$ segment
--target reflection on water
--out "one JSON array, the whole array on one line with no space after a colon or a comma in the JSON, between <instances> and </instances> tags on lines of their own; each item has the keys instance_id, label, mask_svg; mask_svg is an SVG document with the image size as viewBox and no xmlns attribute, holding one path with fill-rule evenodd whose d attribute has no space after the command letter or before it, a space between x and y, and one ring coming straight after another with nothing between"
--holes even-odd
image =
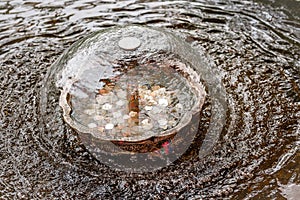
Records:
<instances>
[{"instance_id":1,"label":"reflection on water","mask_svg":"<svg viewBox=\"0 0 300 200\"><path fill-rule=\"evenodd\" d=\"M299 20L300 16L300 1L298 0L278 0L274 1L270 0L255 0L256 2L260 2L271 6L284 12L292 19L296 18L297 19Z\"/></svg>"},{"instance_id":2,"label":"reflection on water","mask_svg":"<svg viewBox=\"0 0 300 200\"><path fill-rule=\"evenodd\" d=\"M176 198L197 198L268 199L292 198L297 195L300 183L299 135L300 131L300 104L299 49L300 39L298 1L227 1L219 0L207 2L198 0L193 2L179 1L164 2L142 1L123 1L119 2L90 0L86 1L22 1L0 1L0 70L0 98L0 166L2 170L0 174L0 197L4 199L36 199L47 198L84 199L107 198L113 196L122 198L130 196L153 199L168 196ZM93 158L80 143L74 132L65 125L58 102L59 92L53 92L51 101L54 106L48 109L45 124L42 120L39 108L40 92L45 75L50 66L67 47L87 34L104 28L129 23L146 25L166 28L191 44L201 54L208 55L208 62L214 62L212 70L225 86L228 110L222 131L221 137L204 138L208 131L220 131L211 126L220 107L215 107L211 93L219 90L208 92L208 101L204 106L198 136L185 154L173 164L154 173L134 174L113 171ZM214 149L207 154L201 154L212 143Z\"/></svg>"}]
</instances>

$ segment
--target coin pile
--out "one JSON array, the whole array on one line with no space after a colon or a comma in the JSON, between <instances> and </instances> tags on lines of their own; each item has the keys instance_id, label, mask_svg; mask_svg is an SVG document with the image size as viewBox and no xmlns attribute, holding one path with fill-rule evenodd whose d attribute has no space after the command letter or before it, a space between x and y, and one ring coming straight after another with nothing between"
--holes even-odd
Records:
<instances>
[{"instance_id":1,"label":"coin pile","mask_svg":"<svg viewBox=\"0 0 300 200\"><path fill-rule=\"evenodd\" d=\"M100 137L108 134L112 137L128 137L137 135L150 136L174 127L178 124L181 116L184 112L183 106L179 101L176 95L176 91L169 91L167 88L157 84L145 84L136 86L132 85L128 85L125 87L115 87L112 89L106 88L99 90L95 100L93 103L86 102L85 109L80 118L85 120L85 122L90 129L97 129L97 135L93 135L96 137Z\"/></svg>"}]
</instances>

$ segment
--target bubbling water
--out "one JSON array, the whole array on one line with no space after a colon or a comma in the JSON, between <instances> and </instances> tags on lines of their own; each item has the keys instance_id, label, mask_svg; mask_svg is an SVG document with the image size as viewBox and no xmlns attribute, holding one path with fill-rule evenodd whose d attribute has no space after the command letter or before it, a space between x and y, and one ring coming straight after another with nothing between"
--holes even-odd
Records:
<instances>
[{"instance_id":1,"label":"bubbling water","mask_svg":"<svg viewBox=\"0 0 300 200\"><path fill-rule=\"evenodd\" d=\"M199 130L200 112L206 96L206 92L200 80L206 80L206 89L214 98L212 102L212 115L219 128L208 129L208 135L203 142L204 146L201 150L201 156L210 150L221 131L226 109L219 109L220 105L224 105L223 90L216 73L211 70L212 63L208 62L204 55L200 55L178 37L161 29L132 26L127 26L105 30L95 33L77 42L66 51L52 66L47 78L45 95L43 95L45 104L51 100L51 91L55 92L60 91L59 103L63 111L63 116L68 125L75 130L79 138L89 152L101 162L117 169L136 171L151 171L166 166L180 157L188 148ZM167 154L154 159L152 153L168 147ZM137 159L132 159L133 154Z\"/></svg>"}]
</instances>

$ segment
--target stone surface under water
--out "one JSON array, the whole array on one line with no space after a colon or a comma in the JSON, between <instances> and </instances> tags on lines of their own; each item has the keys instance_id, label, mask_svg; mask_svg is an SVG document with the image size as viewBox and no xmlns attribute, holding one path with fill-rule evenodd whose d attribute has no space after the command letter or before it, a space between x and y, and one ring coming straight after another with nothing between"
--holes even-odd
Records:
<instances>
[{"instance_id":1,"label":"stone surface under water","mask_svg":"<svg viewBox=\"0 0 300 200\"><path fill-rule=\"evenodd\" d=\"M0 54L0 98L0 152L0 195L2 199L76 199L91 199L115 197L125 197L153 199L168 196L176 198L253 199L282 199L295 196L300 185L299 126L300 109L299 104L299 37L299 1L222 1L167 1L162 2L144 1L122 1L114 4L109 1L12 1L0 2L1 21ZM214 62L215 78L224 84L224 89L210 90L202 112L199 133L187 152L174 164L153 173L131 174L115 171L95 160L79 142L71 129L64 123L58 100L60 93L50 93L54 97L45 112L41 112L39 104L45 75L51 64L74 42L92 32L112 26L133 23L166 28L198 49L200 55L206 53ZM224 107L222 100L214 101L225 89L227 110L225 122L218 120L218 114ZM212 77L202 77L203 81L208 89L218 84L208 84ZM166 147L152 156L159 157L171 150ZM206 134L215 132L221 131L220 135Z\"/></svg>"}]
</instances>

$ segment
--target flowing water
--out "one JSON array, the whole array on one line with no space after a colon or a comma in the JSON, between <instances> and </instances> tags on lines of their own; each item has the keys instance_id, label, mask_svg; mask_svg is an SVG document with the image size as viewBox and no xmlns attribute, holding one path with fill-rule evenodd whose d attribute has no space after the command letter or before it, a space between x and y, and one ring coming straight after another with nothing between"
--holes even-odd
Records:
<instances>
[{"instance_id":1,"label":"flowing water","mask_svg":"<svg viewBox=\"0 0 300 200\"><path fill-rule=\"evenodd\" d=\"M99 199L116 198L159 199L165 197L187 199L295 199L299 198L300 182L300 50L300 2L296 0L280 1L234 1L226 0L204 1L138 1L130 0L117 2L109 0L70 1L13 0L9 1L0 0L0 95L0 199ZM92 32L114 26L126 24L137 24L164 28L177 35L190 44L212 63L214 77L205 77L208 84L212 78L223 83L218 92L208 90L208 100L203 109L199 132L187 152L171 165L150 173L130 173L113 170L92 157L69 127L63 122L62 111L57 102L59 91L53 93L52 107L47 110L49 115L45 116L40 112L40 99L46 74L53 62L74 42ZM226 103L220 100L225 94Z\"/></svg>"}]
</instances>

